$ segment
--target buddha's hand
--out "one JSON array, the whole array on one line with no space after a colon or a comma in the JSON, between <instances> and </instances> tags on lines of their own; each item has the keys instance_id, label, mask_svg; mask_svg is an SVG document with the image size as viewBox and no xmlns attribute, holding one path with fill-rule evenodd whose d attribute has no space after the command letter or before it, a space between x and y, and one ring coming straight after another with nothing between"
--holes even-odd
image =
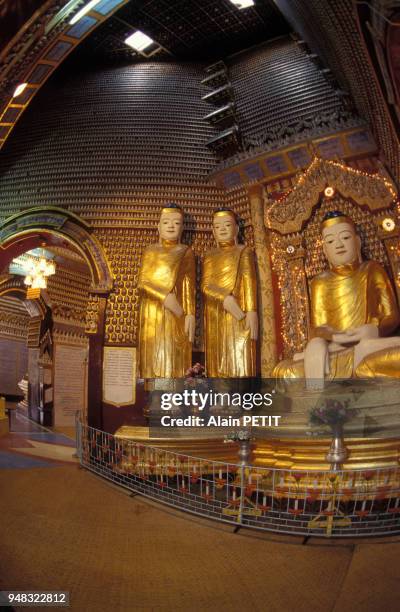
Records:
<instances>
[{"instance_id":1,"label":"buddha's hand","mask_svg":"<svg viewBox=\"0 0 400 612\"><path fill-rule=\"evenodd\" d=\"M323 325L318 327L317 327L312 330L312 337L318 337L324 339L331 342L333 334L338 333L335 329L328 325Z\"/></svg>"},{"instance_id":2,"label":"buddha's hand","mask_svg":"<svg viewBox=\"0 0 400 612\"><path fill-rule=\"evenodd\" d=\"M184 313L183 309L182 308L177 299L175 294L171 292L167 296L164 301L164 307L171 311L177 318L180 318Z\"/></svg>"},{"instance_id":3,"label":"buddha's hand","mask_svg":"<svg viewBox=\"0 0 400 612\"><path fill-rule=\"evenodd\" d=\"M355 328L351 328L342 333L334 334L332 338L334 342L341 344L354 344L366 339L371 339L379 337L379 332L378 327L374 324L365 324Z\"/></svg>"},{"instance_id":4,"label":"buddha's hand","mask_svg":"<svg viewBox=\"0 0 400 612\"><path fill-rule=\"evenodd\" d=\"M246 314L245 328L250 330L250 337L253 341L258 339L258 316L256 311L248 311Z\"/></svg>"},{"instance_id":5,"label":"buddha's hand","mask_svg":"<svg viewBox=\"0 0 400 612\"><path fill-rule=\"evenodd\" d=\"M236 320L240 320L244 318L245 314L240 307L237 301L233 295L229 295L224 298L223 305L224 309L232 315Z\"/></svg>"},{"instance_id":6,"label":"buddha's hand","mask_svg":"<svg viewBox=\"0 0 400 612\"><path fill-rule=\"evenodd\" d=\"M358 327L347 330L346 333L347 336L353 340L351 341L359 342L365 339L374 339L379 337L379 330L376 324L365 324Z\"/></svg>"},{"instance_id":7,"label":"buddha's hand","mask_svg":"<svg viewBox=\"0 0 400 612\"><path fill-rule=\"evenodd\" d=\"M189 341L192 343L194 342L195 332L195 316L191 314L189 314L185 316L185 322L184 327L185 333L188 337Z\"/></svg>"}]
</instances>

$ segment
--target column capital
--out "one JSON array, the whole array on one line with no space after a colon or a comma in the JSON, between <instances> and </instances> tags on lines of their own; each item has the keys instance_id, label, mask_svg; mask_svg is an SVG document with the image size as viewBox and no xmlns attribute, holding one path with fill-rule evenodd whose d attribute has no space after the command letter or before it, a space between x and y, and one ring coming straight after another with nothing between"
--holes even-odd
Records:
<instances>
[{"instance_id":1,"label":"column capital","mask_svg":"<svg viewBox=\"0 0 400 612\"><path fill-rule=\"evenodd\" d=\"M260 183L254 183L246 186L248 193L250 198L263 198L264 190L264 186Z\"/></svg>"}]
</instances>

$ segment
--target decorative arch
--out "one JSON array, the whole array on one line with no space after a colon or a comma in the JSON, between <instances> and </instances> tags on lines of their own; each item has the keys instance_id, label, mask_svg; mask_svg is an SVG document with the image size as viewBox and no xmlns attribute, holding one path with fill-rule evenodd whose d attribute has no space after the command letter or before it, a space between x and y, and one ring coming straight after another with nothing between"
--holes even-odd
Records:
<instances>
[{"instance_id":1,"label":"decorative arch","mask_svg":"<svg viewBox=\"0 0 400 612\"><path fill-rule=\"evenodd\" d=\"M75 2L74 7L68 0L47 0L33 15L8 44L0 54L3 86L0 86L0 149L4 144L22 115L36 94L52 74L81 42L125 4L130 0L106 0L94 10L89 11L82 20L73 25L70 24L71 17L82 8L82 2ZM25 90L17 97L13 97L14 88L17 83L27 83Z\"/></svg>"},{"instance_id":2,"label":"decorative arch","mask_svg":"<svg viewBox=\"0 0 400 612\"><path fill-rule=\"evenodd\" d=\"M0 227L0 273L5 271L11 260L21 254L38 246L45 240L48 245L66 242L73 245L80 253L86 261L90 270L92 280L91 293L100 294L107 294L111 291L113 284L113 278L110 266L100 243L97 238L93 235L91 226L72 212L56 207L35 207L9 217Z\"/></svg>"},{"instance_id":3,"label":"decorative arch","mask_svg":"<svg viewBox=\"0 0 400 612\"><path fill-rule=\"evenodd\" d=\"M75 247L87 262L92 278L92 285L89 290L89 297L86 316L86 331L89 337L89 360L88 367L91 374L88 390L88 405L87 418L90 425L98 428L102 428L102 374L105 312L108 295L113 286L112 272L101 244L93 234L93 230L86 222L70 211L56 207L34 207L7 218L0 227L0 275L5 273L12 259L25 252L39 246L45 241L48 246L54 245L63 246L70 244ZM9 279L9 275L4 275L3 281Z\"/></svg>"},{"instance_id":4,"label":"decorative arch","mask_svg":"<svg viewBox=\"0 0 400 612\"><path fill-rule=\"evenodd\" d=\"M373 175L351 168L343 163L325 160L316 157L304 173L300 175L292 190L278 201L266 202L265 217L265 223L268 228L285 235L301 231L320 201L321 195L326 187L330 186L344 197L353 200L360 206L365 208L374 213L391 207L396 200L397 192L395 185L388 177L382 165L379 173Z\"/></svg>"}]
</instances>

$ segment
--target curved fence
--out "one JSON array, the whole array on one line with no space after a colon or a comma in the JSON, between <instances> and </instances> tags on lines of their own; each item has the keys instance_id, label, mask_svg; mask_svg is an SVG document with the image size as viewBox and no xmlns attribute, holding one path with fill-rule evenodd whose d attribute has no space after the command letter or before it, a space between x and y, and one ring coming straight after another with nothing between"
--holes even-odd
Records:
<instances>
[{"instance_id":1,"label":"curved fence","mask_svg":"<svg viewBox=\"0 0 400 612\"><path fill-rule=\"evenodd\" d=\"M77 447L81 466L125 488L176 508L238 526L305 536L330 536L343 537L374 536L400 533L400 468L327 471L298 471L287 469L268 468L215 461L180 454L128 440L121 439L77 422Z\"/></svg>"}]
</instances>

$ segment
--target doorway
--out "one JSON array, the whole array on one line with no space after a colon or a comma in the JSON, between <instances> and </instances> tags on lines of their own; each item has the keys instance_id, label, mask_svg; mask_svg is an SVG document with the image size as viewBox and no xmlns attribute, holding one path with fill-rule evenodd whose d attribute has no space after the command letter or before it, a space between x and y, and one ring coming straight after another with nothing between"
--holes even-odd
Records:
<instances>
[{"instance_id":1,"label":"doorway","mask_svg":"<svg viewBox=\"0 0 400 612\"><path fill-rule=\"evenodd\" d=\"M73 427L76 413L87 414L87 391L88 339L85 329L85 324L91 277L89 268L85 260L72 245L49 245L42 243L41 248L28 250L10 262L8 279L3 283L0 298L0 395L5 397L11 416L11 426L18 427L23 417L35 423L48 427ZM52 262L54 273L46 279L39 291L35 290L35 277L32 284L33 268L44 260Z\"/></svg>"}]
</instances>

